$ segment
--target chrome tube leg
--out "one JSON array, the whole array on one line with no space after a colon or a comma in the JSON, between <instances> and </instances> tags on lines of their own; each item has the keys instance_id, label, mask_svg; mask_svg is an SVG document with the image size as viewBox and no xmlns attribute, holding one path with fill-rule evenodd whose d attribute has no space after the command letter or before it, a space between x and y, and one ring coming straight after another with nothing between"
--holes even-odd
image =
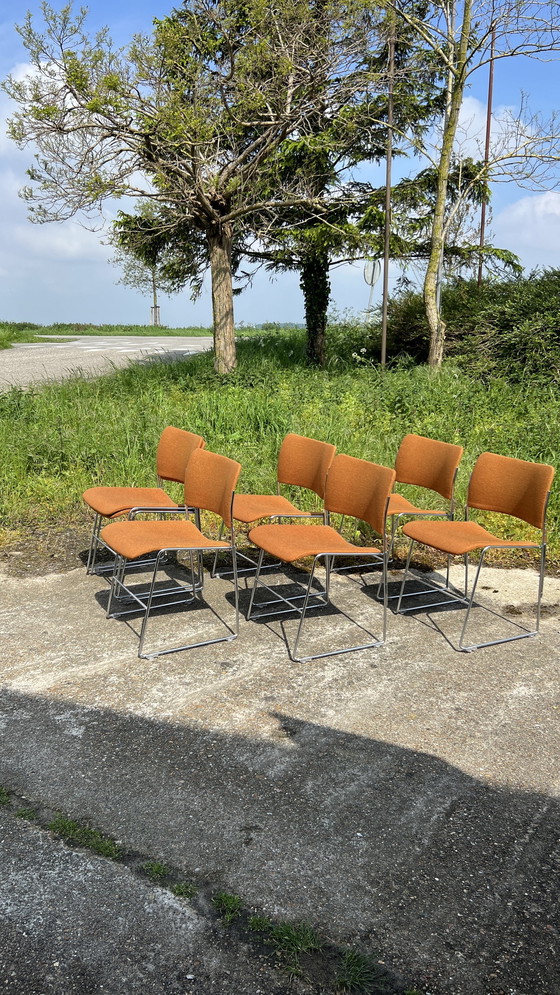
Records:
<instances>
[{"instance_id":1,"label":"chrome tube leg","mask_svg":"<svg viewBox=\"0 0 560 995\"><path fill-rule=\"evenodd\" d=\"M464 557L464 595L466 599L468 596L468 584L469 562L469 557L467 552Z\"/></svg>"},{"instance_id":2,"label":"chrome tube leg","mask_svg":"<svg viewBox=\"0 0 560 995\"><path fill-rule=\"evenodd\" d=\"M101 527L102 517L99 513L96 513L94 521L88 554L88 558L86 568L86 574L93 574L97 555L98 543L98 539Z\"/></svg>"},{"instance_id":3,"label":"chrome tube leg","mask_svg":"<svg viewBox=\"0 0 560 995\"><path fill-rule=\"evenodd\" d=\"M219 552L220 551L216 550L213 561L210 574L213 579L216 575L216 568ZM218 537L218 541L221 541L223 534L224 529L224 525L223 520L220 525Z\"/></svg>"},{"instance_id":4,"label":"chrome tube leg","mask_svg":"<svg viewBox=\"0 0 560 995\"><path fill-rule=\"evenodd\" d=\"M395 538L397 526L397 517L401 517L393 515L391 519L391 533L390 548L389 553L390 559L394 559L394 554Z\"/></svg>"},{"instance_id":5,"label":"chrome tube leg","mask_svg":"<svg viewBox=\"0 0 560 995\"><path fill-rule=\"evenodd\" d=\"M193 595L195 595L195 576L194 557L192 549L189 553L189 559L191 580L193 592Z\"/></svg>"},{"instance_id":6,"label":"chrome tube leg","mask_svg":"<svg viewBox=\"0 0 560 995\"><path fill-rule=\"evenodd\" d=\"M536 632L539 632L540 628L541 610L541 604L544 585L545 559L546 559L546 543L541 543L540 572L538 587L538 589L536 623Z\"/></svg>"},{"instance_id":7,"label":"chrome tube leg","mask_svg":"<svg viewBox=\"0 0 560 995\"><path fill-rule=\"evenodd\" d=\"M117 600L123 600L124 595L116 593L118 587L120 591L120 586L124 581L124 577L126 566L126 562L124 557L119 557L115 569L115 577L119 583L115 585L115 596Z\"/></svg>"},{"instance_id":8,"label":"chrome tube leg","mask_svg":"<svg viewBox=\"0 0 560 995\"><path fill-rule=\"evenodd\" d=\"M401 582L401 586L396 610L396 614L400 613L401 604L405 585L409 571L410 563L414 544L414 540L411 540L407 556L403 577Z\"/></svg>"},{"instance_id":9,"label":"chrome tube leg","mask_svg":"<svg viewBox=\"0 0 560 995\"><path fill-rule=\"evenodd\" d=\"M386 548L383 553L382 584L383 582L383 637L382 641L386 642L387 626L388 594L388 553Z\"/></svg>"},{"instance_id":10,"label":"chrome tube leg","mask_svg":"<svg viewBox=\"0 0 560 995\"><path fill-rule=\"evenodd\" d=\"M388 551L387 548L387 535L386 530L383 536L383 553L385 560L394 560L394 547L397 521L401 516L393 515L391 521L391 536ZM383 583L383 571L382 573L382 579L379 581L376 596L378 600L381 596ZM388 598L388 576L386 572L385 589Z\"/></svg>"},{"instance_id":11,"label":"chrome tube leg","mask_svg":"<svg viewBox=\"0 0 560 995\"><path fill-rule=\"evenodd\" d=\"M450 582L450 573L451 559L451 555L449 554L447 555L446 576L446 588L450 589L449 588Z\"/></svg>"},{"instance_id":12,"label":"chrome tube leg","mask_svg":"<svg viewBox=\"0 0 560 995\"><path fill-rule=\"evenodd\" d=\"M232 553L233 575L235 606L235 630L237 637L239 634L240 623L239 614L239 590L237 564L237 552L234 538L232 538Z\"/></svg>"},{"instance_id":13,"label":"chrome tube leg","mask_svg":"<svg viewBox=\"0 0 560 995\"><path fill-rule=\"evenodd\" d=\"M106 617L109 618L111 614L112 603L115 595L116 586L118 578L118 570L121 557L115 557L113 572L111 576L108 603L106 611Z\"/></svg>"},{"instance_id":14,"label":"chrome tube leg","mask_svg":"<svg viewBox=\"0 0 560 995\"><path fill-rule=\"evenodd\" d=\"M325 575L325 603L328 604L330 597L330 587L332 567L333 557L326 557L325 566L326 570Z\"/></svg>"},{"instance_id":15,"label":"chrome tube leg","mask_svg":"<svg viewBox=\"0 0 560 995\"><path fill-rule=\"evenodd\" d=\"M469 597L466 612L458 644L459 649L463 651L464 647L463 643L470 615L471 609L473 605L476 590L484 558L484 550L482 550L479 563L476 572L470 598Z\"/></svg>"},{"instance_id":16,"label":"chrome tube leg","mask_svg":"<svg viewBox=\"0 0 560 995\"><path fill-rule=\"evenodd\" d=\"M261 549L259 554L254 581L251 593L250 601L247 616L248 621L251 617L253 606L256 589L259 581L260 573L264 556L264 549Z\"/></svg>"},{"instance_id":17,"label":"chrome tube leg","mask_svg":"<svg viewBox=\"0 0 560 995\"><path fill-rule=\"evenodd\" d=\"M316 556L313 563L306 592L301 610L300 617L293 649L291 656L296 661L300 660L297 656L297 649L304 622L306 612L311 592L312 585L314 580L315 568L320 557ZM327 557L327 560L332 559L332 557Z\"/></svg>"},{"instance_id":18,"label":"chrome tube leg","mask_svg":"<svg viewBox=\"0 0 560 995\"><path fill-rule=\"evenodd\" d=\"M138 657L143 657L143 649L146 633L148 620L152 604L157 574L159 569L160 561L165 554L165 551L160 551L157 555L147 600L145 606L144 616L143 616L139 640Z\"/></svg>"}]
</instances>

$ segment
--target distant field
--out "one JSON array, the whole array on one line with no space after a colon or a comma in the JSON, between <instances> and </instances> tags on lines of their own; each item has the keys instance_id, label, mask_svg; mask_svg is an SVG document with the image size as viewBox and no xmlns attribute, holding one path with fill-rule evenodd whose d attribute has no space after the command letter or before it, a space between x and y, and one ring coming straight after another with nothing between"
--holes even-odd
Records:
<instances>
[{"instance_id":1,"label":"distant field","mask_svg":"<svg viewBox=\"0 0 560 995\"><path fill-rule=\"evenodd\" d=\"M0 321L0 349L10 347L13 343L41 341L44 336L52 338L63 335L114 336L160 336L164 337L179 336L183 337L212 335L212 327L193 326L174 328L165 326L127 325L96 325L84 323L56 323L49 325L41 325L33 323ZM295 325L267 323L262 325L253 326L239 325L236 330L237 336L249 337L272 331L280 332L286 329L293 329Z\"/></svg>"}]
</instances>

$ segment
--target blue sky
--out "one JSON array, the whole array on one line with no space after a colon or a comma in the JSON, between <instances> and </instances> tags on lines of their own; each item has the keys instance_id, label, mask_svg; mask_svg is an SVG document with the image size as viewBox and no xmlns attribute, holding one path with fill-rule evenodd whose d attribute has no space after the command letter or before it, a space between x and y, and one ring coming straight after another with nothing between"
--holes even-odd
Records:
<instances>
[{"instance_id":1,"label":"blue sky","mask_svg":"<svg viewBox=\"0 0 560 995\"><path fill-rule=\"evenodd\" d=\"M150 299L117 283L120 271L109 263L111 252L98 235L74 222L34 226L27 220L25 204L18 198L18 189L26 182L25 171L32 161L32 151L20 152L5 136L5 120L10 112L9 100L0 94L0 196L2 200L3 236L0 245L0 319L37 322L148 323ZM491 228L494 244L516 251L527 270L539 266L560 266L560 197L551 180L548 190L523 190L511 181L494 185ZM499 119L501 107L518 108L523 90L533 110L549 113L558 106L560 67L558 62L539 63L528 59L498 61L495 73L494 110ZM289 273L272 279L266 274L257 274L252 287L236 298L236 321L248 323L267 321L303 321L303 310L297 275ZM125 44L134 33L149 30L153 18L167 14L173 6L172 0L99 0L90 4L88 22L92 30L108 24L115 44ZM0 0L0 78L20 69L27 56L14 27L28 7L33 13L40 11L39 0L28 3ZM362 311L368 302L368 289L363 280L363 266L359 263L332 271L332 305L339 311ZM210 295L207 289L197 303L191 303L188 291L161 301L162 322L170 326L211 323ZM471 137L483 130L487 84L486 71L478 73L464 103L463 118ZM381 294L378 284L374 301Z\"/></svg>"}]
</instances>

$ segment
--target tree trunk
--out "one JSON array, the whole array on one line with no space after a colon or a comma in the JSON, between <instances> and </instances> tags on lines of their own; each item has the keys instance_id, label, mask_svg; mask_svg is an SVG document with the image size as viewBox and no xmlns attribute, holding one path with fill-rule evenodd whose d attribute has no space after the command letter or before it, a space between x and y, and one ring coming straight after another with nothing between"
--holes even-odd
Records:
<instances>
[{"instance_id":1,"label":"tree trunk","mask_svg":"<svg viewBox=\"0 0 560 995\"><path fill-rule=\"evenodd\" d=\"M430 333L430 344L428 362L431 367L440 367L443 359L446 327L441 315L438 296L438 286L443 255L445 235L445 214L448 180L452 159L452 154L460 110L464 94L466 61L472 16L472 0L465 0L463 7L463 16L459 46L453 61L453 70L450 76L450 87L448 97L448 106L443 129L442 144L438 169L438 181L432 229L431 248L424 283L424 302ZM450 44L450 53L454 45Z\"/></svg>"},{"instance_id":2,"label":"tree trunk","mask_svg":"<svg viewBox=\"0 0 560 995\"><path fill-rule=\"evenodd\" d=\"M215 358L214 363L216 371L220 374L232 373L236 365L236 356L231 256L232 242L232 234L230 225L215 226L208 236L212 290L213 324L214 346Z\"/></svg>"},{"instance_id":3,"label":"tree trunk","mask_svg":"<svg viewBox=\"0 0 560 995\"><path fill-rule=\"evenodd\" d=\"M325 352L325 345L328 305L330 297L329 264L328 255L324 254L319 254L303 259L300 271L300 286L303 293L306 324L307 342L306 350L308 362L313 365L324 366L326 357Z\"/></svg>"}]
</instances>

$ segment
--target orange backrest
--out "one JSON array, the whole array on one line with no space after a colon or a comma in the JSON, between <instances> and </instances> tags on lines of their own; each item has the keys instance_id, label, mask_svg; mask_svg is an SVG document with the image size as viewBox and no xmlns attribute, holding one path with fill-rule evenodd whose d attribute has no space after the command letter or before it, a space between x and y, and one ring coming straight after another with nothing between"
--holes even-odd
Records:
<instances>
[{"instance_id":1,"label":"orange backrest","mask_svg":"<svg viewBox=\"0 0 560 995\"><path fill-rule=\"evenodd\" d=\"M336 446L324 442L290 433L284 439L279 452L277 478L279 483L297 485L314 491L319 497L324 498L326 477L336 452Z\"/></svg>"},{"instance_id":2,"label":"orange backrest","mask_svg":"<svg viewBox=\"0 0 560 995\"><path fill-rule=\"evenodd\" d=\"M368 523L380 535L384 534L387 503L396 478L395 470L343 454L339 454L334 458L327 477L325 500L325 507L327 511L350 516Z\"/></svg>"},{"instance_id":3,"label":"orange backrest","mask_svg":"<svg viewBox=\"0 0 560 995\"><path fill-rule=\"evenodd\" d=\"M518 518L539 529L543 529L547 498L556 470L550 465L530 462L486 452L478 457L470 479L467 501L467 507L507 514Z\"/></svg>"},{"instance_id":4,"label":"orange backrest","mask_svg":"<svg viewBox=\"0 0 560 995\"><path fill-rule=\"evenodd\" d=\"M184 486L185 504L190 507L211 511L221 516L226 526L231 527L231 509L232 497L242 466L237 462L226 457L201 448L192 453L186 468Z\"/></svg>"},{"instance_id":5,"label":"orange backrest","mask_svg":"<svg viewBox=\"0 0 560 995\"><path fill-rule=\"evenodd\" d=\"M396 480L402 483L417 485L433 490L450 501L453 495L453 488L456 471L463 453L463 447L409 433L401 442L395 462Z\"/></svg>"},{"instance_id":6,"label":"orange backrest","mask_svg":"<svg viewBox=\"0 0 560 995\"><path fill-rule=\"evenodd\" d=\"M205 440L200 436L187 431L176 428L168 425L163 431L160 437L156 457L156 470L159 478L184 483L186 466L192 453L197 449L205 446Z\"/></svg>"}]
</instances>

